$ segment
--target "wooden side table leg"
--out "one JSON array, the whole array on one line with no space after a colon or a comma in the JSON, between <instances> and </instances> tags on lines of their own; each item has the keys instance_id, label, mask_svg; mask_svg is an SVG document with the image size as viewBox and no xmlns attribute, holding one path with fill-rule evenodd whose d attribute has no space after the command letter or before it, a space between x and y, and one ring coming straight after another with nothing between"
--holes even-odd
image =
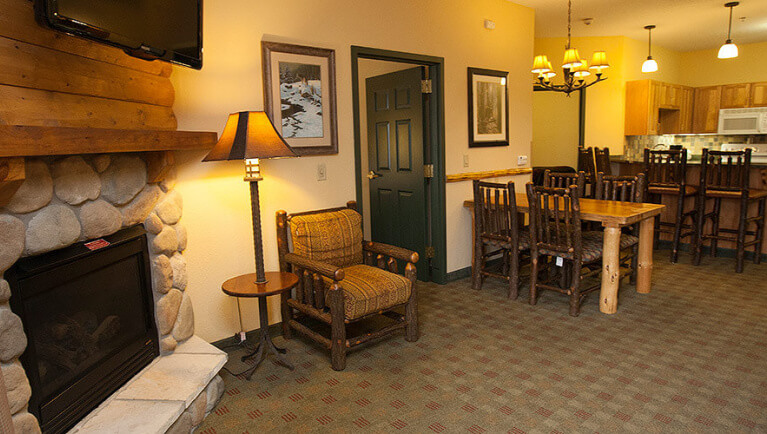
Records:
<instances>
[{"instance_id":1,"label":"wooden side table leg","mask_svg":"<svg viewBox=\"0 0 767 434\"><path fill-rule=\"evenodd\" d=\"M652 219L645 219L640 222L638 253L638 266L636 287L637 293L650 293L651 289L651 282L653 265L652 250L653 235L654 229Z\"/></svg>"},{"instance_id":2,"label":"wooden side table leg","mask_svg":"<svg viewBox=\"0 0 767 434\"><path fill-rule=\"evenodd\" d=\"M619 262L621 229L616 226L605 226L603 240L603 257L602 259L603 265L599 307L602 313L613 314L617 312L617 300L620 278L620 269Z\"/></svg>"}]
</instances>

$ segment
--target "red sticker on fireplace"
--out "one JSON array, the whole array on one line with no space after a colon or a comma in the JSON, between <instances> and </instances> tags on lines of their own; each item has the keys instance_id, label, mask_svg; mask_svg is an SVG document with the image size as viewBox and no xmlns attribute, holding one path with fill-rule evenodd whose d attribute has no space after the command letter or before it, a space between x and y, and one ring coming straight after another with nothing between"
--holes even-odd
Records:
<instances>
[{"instance_id":1,"label":"red sticker on fireplace","mask_svg":"<svg viewBox=\"0 0 767 434\"><path fill-rule=\"evenodd\" d=\"M109 246L110 244L109 242L103 239L99 239L84 244L85 247L92 251L100 249Z\"/></svg>"}]
</instances>

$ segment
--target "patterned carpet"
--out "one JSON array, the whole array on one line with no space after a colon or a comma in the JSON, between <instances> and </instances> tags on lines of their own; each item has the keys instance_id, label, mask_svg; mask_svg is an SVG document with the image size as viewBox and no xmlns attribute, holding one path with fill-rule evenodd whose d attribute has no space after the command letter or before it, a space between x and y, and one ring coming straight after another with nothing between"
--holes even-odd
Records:
<instances>
[{"instance_id":1,"label":"patterned carpet","mask_svg":"<svg viewBox=\"0 0 767 434\"><path fill-rule=\"evenodd\" d=\"M734 259L705 257L702 267L691 267L687 256L678 265L669 264L667 250L656 255L653 293L638 295L627 282L621 289L618 314L610 316L599 313L595 295L586 301L579 318L568 317L567 297L546 291L535 307L526 304L526 289L517 301L506 300L504 286L489 279L481 292L471 290L467 279L447 285L420 284L419 308L422 337L417 343L407 343L401 335L350 353L346 371L336 372L330 369L329 355L301 337L287 342L288 356L298 367L292 372L267 360L256 372L251 382L224 373L226 392L216 411L208 416L197 434L284 432L502 432L767 432L767 265L747 264L745 274L734 275ZM234 353L229 367L234 370L245 366Z\"/></svg>"}]
</instances>

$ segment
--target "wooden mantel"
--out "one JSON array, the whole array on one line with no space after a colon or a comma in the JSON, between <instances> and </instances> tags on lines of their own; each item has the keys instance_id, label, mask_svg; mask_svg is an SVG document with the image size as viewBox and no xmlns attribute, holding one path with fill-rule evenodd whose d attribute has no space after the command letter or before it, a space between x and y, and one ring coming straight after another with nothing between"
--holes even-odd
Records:
<instances>
[{"instance_id":1,"label":"wooden mantel","mask_svg":"<svg viewBox=\"0 0 767 434\"><path fill-rule=\"evenodd\" d=\"M104 153L200 150L212 149L217 139L217 132L204 132L161 130L135 130L92 128L17 126L0 126L0 158Z\"/></svg>"}]
</instances>

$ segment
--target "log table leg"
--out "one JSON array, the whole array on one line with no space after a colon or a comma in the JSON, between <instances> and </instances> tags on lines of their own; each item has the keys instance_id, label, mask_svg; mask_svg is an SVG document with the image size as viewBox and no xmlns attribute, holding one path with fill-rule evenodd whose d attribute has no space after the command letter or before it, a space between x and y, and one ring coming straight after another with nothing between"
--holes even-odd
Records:
<instances>
[{"instance_id":1,"label":"log table leg","mask_svg":"<svg viewBox=\"0 0 767 434\"><path fill-rule=\"evenodd\" d=\"M600 312L608 314L614 314L617 310L617 300L620 277L619 254L620 256L620 239L621 231L618 226L605 226L603 240L603 262L602 279L600 295Z\"/></svg>"},{"instance_id":2,"label":"log table leg","mask_svg":"<svg viewBox=\"0 0 767 434\"><path fill-rule=\"evenodd\" d=\"M645 219L640 222L640 229L638 251L638 266L636 284L636 289L638 293L650 293L651 289L651 280L653 265L652 256L653 232L654 230L653 219Z\"/></svg>"}]
</instances>

